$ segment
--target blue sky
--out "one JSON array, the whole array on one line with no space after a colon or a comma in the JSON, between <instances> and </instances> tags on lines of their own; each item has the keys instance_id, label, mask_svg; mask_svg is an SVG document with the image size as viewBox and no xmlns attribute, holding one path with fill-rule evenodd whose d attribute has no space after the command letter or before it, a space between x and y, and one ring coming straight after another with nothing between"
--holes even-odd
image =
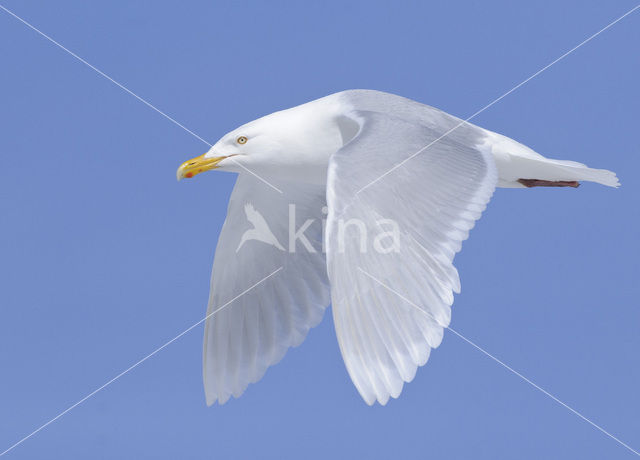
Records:
<instances>
[{"instance_id":1,"label":"blue sky","mask_svg":"<svg viewBox=\"0 0 640 460\"><path fill-rule=\"evenodd\" d=\"M0 452L204 316L211 264L234 175L208 173L187 183L174 181L177 164L204 152L207 146L0 10L0 126L1 298L0 345ZM268 113L348 88L376 88L409 97L465 118L634 6L632 1L452 2L58 2L1 0L4 5L210 142L238 125ZM545 155L617 171L623 185L618 191L589 183L577 189L499 190L455 261L464 286L453 307L453 327L638 450L640 446L639 274L638 202L640 195L638 126L640 14L638 10L474 119L474 123L517 139ZM633 458L633 454L450 333L398 399L385 406L367 407L352 386L340 357L330 313L320 326L241 397L222 406L206 407L201 382L202 327L192 331L7 454L7 458L353 458Z\"/></svg>"}]
</instances>

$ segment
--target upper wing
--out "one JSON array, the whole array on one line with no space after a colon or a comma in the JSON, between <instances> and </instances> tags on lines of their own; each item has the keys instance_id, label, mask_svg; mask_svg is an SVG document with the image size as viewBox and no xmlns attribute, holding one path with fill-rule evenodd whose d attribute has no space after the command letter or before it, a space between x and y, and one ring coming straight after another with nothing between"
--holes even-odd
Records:
<instances>
[{"instance_id":1,"label":"upper wing","mask_svg":"<svg viewBox=\"0 0 640 460\"><path fill-rule=\"evenodd\" d=\"M327 260L334 320L341 351L348 371L357 389L369 405L377 399L382 404L399 395L404 382L412 381L418 366L425 364L431 350L441 343L444 328L449 324L454 291L459 292L459 279L452 260L491 197L497 181L496 169L491 154L480 148L482 132L466 128L463 135L443 137L413 158L408 158L444 134L448 128L410 122L375 112L360 111L352 113L360 128L354 139L330 158L326 199L329 209L326 232ZM406 159L405 163L384 176L380 177Z\"/></svg>"},{"instance_id":2,"label":"upper wing","mask_svg":"<svg viewBox=\"0 0 640 460\"><path fill-rule=\"evenodd\" d=\"M324 204L324 195L319 191L283 189L283 194L276 193L251 175L241 174L238 178L229 203L227 216L218 241L212 273L211 286L204 339L203 374L207 404L227 402L231 394L237 397L244 392L248 384L258 381L269 366L279 361L289 347L299 345L304 339L309 329L319 323L330 300L325 260L322 250L321 210ZM289 232L290 218L294 219L295 229L308 219L315 219L303 233L317 252L302 250L290 252ZM252 203L252 222L262 220L269 228L250 223L244 207ZM238 295L281 267L280 271L242 295ZM239 242L244 235L245 242L239 248Z\"/></svg>"}]
</instances>

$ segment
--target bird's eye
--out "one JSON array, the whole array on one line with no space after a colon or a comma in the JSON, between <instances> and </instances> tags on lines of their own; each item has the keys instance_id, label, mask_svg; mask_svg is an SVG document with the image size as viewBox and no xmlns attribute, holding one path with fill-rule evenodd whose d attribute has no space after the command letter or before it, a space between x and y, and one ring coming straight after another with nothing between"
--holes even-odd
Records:
<instances>
[{"instance_id":1,"label":"bird's eye","mask_svg":"<svg viewBox=\"0 0 640 460\"><path fill-rule=\"evenodd\" d=\"M238 144L245 144L247 142L248 138L245 136L239 136L236 140Z\"/></svg>"}]
</instances>

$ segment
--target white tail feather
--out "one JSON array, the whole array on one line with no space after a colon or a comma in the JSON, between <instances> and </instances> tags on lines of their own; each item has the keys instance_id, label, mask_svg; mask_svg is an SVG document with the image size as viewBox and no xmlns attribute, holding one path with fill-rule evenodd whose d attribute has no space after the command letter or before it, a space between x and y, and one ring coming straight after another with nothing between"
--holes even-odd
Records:
<instances>
[{"instance_id":1,"label":"white tail feather","mask_svg":"<svg viewBox=\"0 0 640 460\"><path fill-rule=\"evenodd\" d=\"M533 179L549 181L589 181L612 187L620 187L620 182L614 172L602 169L592 169L581 163L571 161L546 158L529 148L511 139L496 133L487 131L487 137L483 146L491 151L497 166L499 178L498 186L520 188L525 186L518 182L518 179Z\"/></svg>"}]
</instances>

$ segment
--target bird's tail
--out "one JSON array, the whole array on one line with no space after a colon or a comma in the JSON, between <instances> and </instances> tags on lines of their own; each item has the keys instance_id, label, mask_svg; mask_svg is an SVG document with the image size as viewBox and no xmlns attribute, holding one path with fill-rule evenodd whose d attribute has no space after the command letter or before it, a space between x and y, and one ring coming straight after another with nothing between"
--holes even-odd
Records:
<instances>
[{"instance_id":1,"label":"bird's tail","mask_svg":"<svg viewBox=\"0 0 640 460\"><path fill-rule=\"evenodd\" d=\"M608 170L590 168L583 164L577 162L544 158L537 159L527 158L518 158L514 161L522 163L522 176L528 177L519 177L519 183L528 187L532 185L527 185L527 180L563 184L576 184L582 181L586 181L593 182L612 187L619 187L620 183L615 173ZM532 182L534 186L539 184Z\"/></svg>"},{"instance_id":2,"label":"bird's tail","mask_svg":"<svg viewBox=\"0 0 640 460\"><path fill-rule=\"evenodd\" d=\"M498 187L528 187L541 185L556 186L577 186L580 181L589 181L612 187L619 187L620 183L615 173L609 170L588 168L585 164L572 161L560 160L547 158L518 142L496 133L488 132L485 146L489 148L494 157L499 177Z\"/></svg>"}]
</instances>

